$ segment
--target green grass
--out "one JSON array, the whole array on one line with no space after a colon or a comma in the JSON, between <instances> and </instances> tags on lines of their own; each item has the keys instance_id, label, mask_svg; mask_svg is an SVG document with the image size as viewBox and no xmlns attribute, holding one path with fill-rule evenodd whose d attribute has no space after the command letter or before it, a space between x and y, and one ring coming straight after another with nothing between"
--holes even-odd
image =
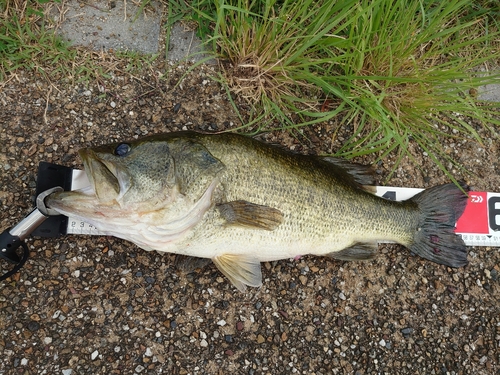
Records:
<instances>
[{"instance_id":1,"label":"green grass","mask_svg":"<svg viewBox=\"0 0 500 375\"><path fill-rule=\"evenodd\" d=\"M138 74L147 70L154 62L159 56L159 54L142 54L137 52L131 51L115 51L114 54L117 59L121 60L126 61L125 71L132 74Z\"/></svg>"},{"instance_id":2,"label":"green grass","mask_svg":"<svg viewBox=\"0 0 500 375\"><path fill-rule=\"evenodd\" d=\"M481 139L475 129L463 120L463 116L473 119L487 127L499 122L490 114L498 104L482 103L468 93L487 83L500 81L498 76L477 76L477 71L493 58L499 58L498 50L489 46L491 38L496 39L499 35L478 35L474 20L460 22L459 16L467 1L440 2L427 7L416 1L411 2L379 0L362 2L358 14L357 21L350 29L349 39L354 43L344 56L346 59L339 74L343 77L342 89L354 103L346 113L346 119L355 119L359 124L351 138L338 153L353 156L373 151L381 151L380 158L392 150L405 151L410 137L437 163L443 168L442 160L450 157L443 152L439 137L471 137L481 144ZM443 127L453 131L444 133Z\"/></svg>"},{"instance_id":3,"label":"green grass","mask_svg":"<svg viewBox=\"0 0 500 375\"><path fill-rule=\"evenodd\" d=\"M499 125L497 103L480 102L475 94L481 85L500 82L500 77L489 72L489 62L500 61L499 3L495 0L481 0L473 2L466 0L321 0L163 0L168 7L169 23L165 29L167 33L172 22L186 18L198 25L198 33L221 59L220 81L231 95L250 104L251 112L245 119L245 131L251 132L285 129L293 131L305 126L331 122L337 124L335 136L349 134L336 154L348 158L374 153L380 160L391 154L401 158L406 155L413 157L407 145L412 141L446 172L449 163L455 163L451 156L442 151L442 140L446 137L471 139L480 144L485 136L497 134L488 130ZM53 34L43 12L51 0L2 0L0 6L0 82L21 69L28 69L49 76L56 74L69 80L83 81L106 75L116 64L96 63L92 54L70 47ZM126 61L124 71L135 72L148 68L157 57L118 52L114 58ZM150 0L142 0L139 13L147 6Z\"/></svg>"},{"instance_id":4,"label":"green grass","mask_svg":"<svg viewBox=\"0 0 500 375\"><path fill-rule=\"evenodd\" d=\"M470 138L482 143L477 128L470 126L464 118L470 118L482 128L500 125L494 115L499 103L484 103L468 93L487 83L500 82L498 75L476 73L485 69L489 61L499 61L500 36L496 22L499 5L488 1L477 2L472 6L468 0L435 1L425 0L326 0L322 1L262 0L213 1L199 0L192 4L193 21L199 20L207 41L220 58L231 63L223 65L223 78L232 92L247 100L254 110L253 121L249 121L253 130L292 129L340 118L344 127L353 128L352 135L338 152L339 156L352 157L374 153L381 159L394 152L400 157L409 154L407 144L413 139L444 171L446 161L455 162L442 150L440 138L445 137ZM207 23L212 28L207 32Z\"/></svg>"},{"instance_id":5,"label":"green grass","mask_svg":"<svg viewBox=\"0 0 500 375\"><path fill-rule=\"evenodd\" d=\"M73 59L76 51L69 49L67 45L50 31L46 30L44 22L41 21L43 16L41 6L47 1L25 2L6 0L1 6L0 31L0 81L4 80L7 74L14 72L20 68L30 69L45 74L45 67L56 66L55 72L62 69L61 62Z\"/></svg>"},{"instance_id":6,"label":"green grass","mask_svg":"<svg viewBox=\"0 0 500 375\"><path fill-rule=\"evenodd\" d=\"M148 69L159 55L143 55L135 52L121 51L106 54L104 58L93 51L72 47L60 37L55 34L53 22L45 17L48 6L61 0L0 0L0 84L20 70L34 71L49 80L56 76L60 79L72 82L87 82L94 79L108 78L109 71L115 69L118 61L122 62L123 70L128 73L133 74ZM142 0L138 9L132 19L133 21L149 4L151 0Z\"/></svg>"}]
</instances>

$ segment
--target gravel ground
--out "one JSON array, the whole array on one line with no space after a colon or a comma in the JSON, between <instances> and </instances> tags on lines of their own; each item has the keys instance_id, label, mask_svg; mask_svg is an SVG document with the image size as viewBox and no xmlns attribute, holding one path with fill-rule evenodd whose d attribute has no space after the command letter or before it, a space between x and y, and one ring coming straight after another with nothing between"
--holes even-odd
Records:
<instances>
[{"instance_id":1,"label":"gravel ground","mask_svg":"<svg viewBox=\"0 0 500 375\"><path fill-rule=\"evenodd\" d=\"M240 294L212 265L188 273L175 267L175 256L142 251L130 243L110 237L67 236L54 239L29 239L31 258L21 272L0 285L0 374L318 374L498 374L500 370L500 289L499 285L500 253L496 248L470 248L468 267L454 270L411 256L407 250L395 245L380 246L380 254L373 262L349 263L312 257L263 264L264 286ZM155 69L135 77L116 68L111 78L84 86L53 80L51 84L33 74L22 74L4 85L0 93L0 229L14 225L31 210L38 162L47 161L81 168L77 153L78 148L155 133L185 129L216 131L241 125L221 87L209 78L215 67L200 67L191 72L178 87L174 87L184 68L174 69L167 79L159 80ZM471 141L443 142L443 146L474 174L465 176L454 170L456 178L464 178L476 190L500 191L499 139L480 146ZM342 137L331 140L335 124L321 124L294 138L288 134L268 134L264 139L304 153L332 152L342 143ZM448 180L414 145L410 146L421 168L416 168L405 159L387 184L395 186L428 187ZM390 158L377 165L378 181L384 181L394 161Z\"/></svg>"}]
</instances>

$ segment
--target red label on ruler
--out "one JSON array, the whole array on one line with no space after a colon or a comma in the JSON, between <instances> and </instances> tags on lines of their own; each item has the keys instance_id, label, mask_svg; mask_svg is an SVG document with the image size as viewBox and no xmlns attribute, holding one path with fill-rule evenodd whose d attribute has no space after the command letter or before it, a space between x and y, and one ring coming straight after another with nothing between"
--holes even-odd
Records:
<instances>
[{"instance_id":1,"label":"red label on ruler","mask_svg":"<svg viewBox=\"0 0 500 375\"><path fill-rule=\"evenodd\" d=\"M468 202L463 214L457 222L455 232L460 233L468 233L487 234L489 233L488 218L488 211L487 192L470 192Z\"/></svg>"}]
</instances>

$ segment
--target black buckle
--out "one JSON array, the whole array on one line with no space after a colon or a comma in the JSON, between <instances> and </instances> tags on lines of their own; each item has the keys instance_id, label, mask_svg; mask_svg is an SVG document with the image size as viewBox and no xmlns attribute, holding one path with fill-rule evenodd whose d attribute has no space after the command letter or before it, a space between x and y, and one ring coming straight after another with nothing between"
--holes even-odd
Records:
<instances>
[{"instance_id":1,"label":"black buckle","mask_svg":"<svg viewBox=\"0 0 500 375\"><path fill-rule=\"evenodd\" d=\"M12 236L8 230L7 230L0 234L0 258L6 261L11 264L15 265L11 270L4 273L0 277L0 281L3 281L17 272L23 267L29 256L29 250L26 244L20 238L16 236ZM23 250L22 252L17 251L21 246Z\"/></svg>"}]
</instances>

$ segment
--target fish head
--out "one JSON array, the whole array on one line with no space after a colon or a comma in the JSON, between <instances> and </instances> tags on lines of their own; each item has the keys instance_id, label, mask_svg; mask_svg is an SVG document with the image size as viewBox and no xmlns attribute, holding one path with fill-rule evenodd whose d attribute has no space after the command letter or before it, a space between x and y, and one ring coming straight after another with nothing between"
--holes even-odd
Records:
<instances>
[{"instance_id":1,"label":"fish head","mask_svg":"<svg viewBox=\"0 0 500 375\"><path fill-rule=\"evenodd\" d=\"M178 194L178 190L176 181L174 160L170 152L168 142L151 139L123 142L82 149L79 154L83 162L90 186L79 190L62 192L51 194L46 200L46 205L67 216L74 216L86 219L123 215L128 215L132 212L139 214L143 214L157 211L174 201Z\"/></svg>"},{"instance_id":2,"label":"fish head","mask_svg":"<svg viewBox=\"0 0 500 375\"><path fill-rule=\"evenodd\" d=\"M81 149L79 153L84 165L86 173L98 201L104 205L115 201L121 208L141 206L143 210L149 206L154 206L161 202L170 201L175 190L176 183L174 162L167 142L149 140L141 141L115 143L103 146Z\"/></svg>"},{"instance_id":3,"label":"fish head","mask_svg":"<svg viewBox=\"0 0 500 375\"><path fill-rule=\"evenodd\" d=\"M209 150L194 137L165 134L128 142L115 143L107 145L82 149L79 153L83 162L90 186L79 190L58 192L49 195L45 200L46 206L66 216L78 219L96 227L100 232L129 240L146 249L164 249L190 232L203 218L206 213L224 193L219 177L225 166Z\"/></svg>"}]
</instances>

